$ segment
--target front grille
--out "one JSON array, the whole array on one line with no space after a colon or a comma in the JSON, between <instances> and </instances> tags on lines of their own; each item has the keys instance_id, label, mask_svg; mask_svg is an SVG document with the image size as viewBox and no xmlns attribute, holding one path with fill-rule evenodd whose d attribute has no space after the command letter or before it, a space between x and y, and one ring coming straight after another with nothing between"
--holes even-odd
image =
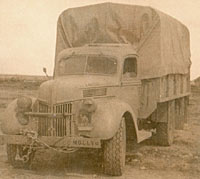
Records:
<instances>
[{"instance_id":1,"label":"front grille","mask_svg":"<svg viewBox=\"0 0 200 179\"><path fill-rule=\"evenodd\" d=\"M71 134L70 125L70 121L69 117L57 118L48 118L42 117L39 119L38 126L38 134L41 136L70 136Z\"/></svg>"},{"instance_id":2,"label":"front grille","mask_svg":"<svg viewBox=\"0 0 200 179\"><path fill-rule=\"evenodd\" d=\"M66 113L71 114L72 112L72 104L70 103L64 103L66 104L62 104L54 105L53 108L53 112L56 113Z\"/></svg>"},{"instance_id":3,"label":"front grille","mask_svg":"<svg viewBox=\"0 0 200 179\"><path fill-rule=\"evenodd\" d=\"M63 103L65 104L60 104L54 105L52 110L50 110L54 112L53 113L59 114L63 114L63 117L62 115L59 117L50 117L52 118L46 117L39 117L38 122L38 134L41 136L70 136L74 134L74 128L72 110L72 103ZM44 106L44 104L39 104L39 112L42 113L46 113L50 111L48 105Z\"/></svg>"},{"instance_id":4,"label":"front grille","mask_svg":"<svg viewBox=\"0 0 200 179\"><path fill-rule=\"evenodd\" d=\"M51 110L50 106L43 102L39 102L38 111L40 113L46 113L51 112Z\"/></svg>"}]
</instances>

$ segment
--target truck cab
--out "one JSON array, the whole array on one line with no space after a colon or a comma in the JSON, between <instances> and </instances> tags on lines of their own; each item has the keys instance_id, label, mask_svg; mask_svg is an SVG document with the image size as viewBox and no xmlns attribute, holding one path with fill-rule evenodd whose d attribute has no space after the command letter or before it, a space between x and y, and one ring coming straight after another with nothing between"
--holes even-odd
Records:
<instances>
[{"instance_id":1,"label":"truck cab","mask_svg":"<svg viewBox=\"0 0 200 179\"><path fill-rule=\"evenodd\" d=\"M87 136L104 139L111 139L119 127L122 116L126 114L131 116L135 132L137 131L137 118L139 107L139 91L141 84L137 76L137 56L135 51L132 46L125 44L92 44L79 48L75 48L64 50L60 53L55 68L55 75L53 80L48 81L40 86L38 99L52 106L58 104L73 103L73 110L76 115L74 119L76 122L75 126L80 130L74 130L77 132L70 135L78 135L81 133L87 133ZM91 117L83 108L87 106L93 110ZM86 121L91 122L87 124L91 127L89 132ZM51 107L53 111L56 112L56 107ZM115 115L112 114L118 111L119 113ZM103 122L105 125L101 125Z\"/></svg>"}]
</instances>

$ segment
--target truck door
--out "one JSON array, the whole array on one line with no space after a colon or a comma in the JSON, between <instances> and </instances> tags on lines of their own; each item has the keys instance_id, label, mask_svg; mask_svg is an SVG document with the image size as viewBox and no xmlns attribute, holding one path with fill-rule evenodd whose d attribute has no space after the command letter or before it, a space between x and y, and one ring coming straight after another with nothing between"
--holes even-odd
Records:
<instances>
[{"instance_id":1,"label":"truck door","mask_svg":"<svg viewBox=\"0 0 200 179\"><path fill-rule=\"evenodd\" d=\"M138 115L139 101L139 92L141 85L141 83L139 79L138 81L137 74L137 57L133 56L129 56L124 59L124 60L122 72L121 93L121 100L128 103L132 108L136 115Z\"/></svg>"}]
</instances>

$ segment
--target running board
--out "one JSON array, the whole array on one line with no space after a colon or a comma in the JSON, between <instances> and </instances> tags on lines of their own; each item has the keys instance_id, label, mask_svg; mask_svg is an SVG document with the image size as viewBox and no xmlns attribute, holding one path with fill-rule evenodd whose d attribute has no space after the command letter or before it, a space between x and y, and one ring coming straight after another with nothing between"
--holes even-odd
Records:
<instances>
[{"instance_id":1,"label":"running board","mask_svg":"<svg viewBox=\"0 0 200 179\"><path fill-rule=\"evenodd\" d=\"M152 136L152 132L143 130L139 130L141 131L138 131L138 143L139 143L151 137Z\"/></svg>"}]
</instances>

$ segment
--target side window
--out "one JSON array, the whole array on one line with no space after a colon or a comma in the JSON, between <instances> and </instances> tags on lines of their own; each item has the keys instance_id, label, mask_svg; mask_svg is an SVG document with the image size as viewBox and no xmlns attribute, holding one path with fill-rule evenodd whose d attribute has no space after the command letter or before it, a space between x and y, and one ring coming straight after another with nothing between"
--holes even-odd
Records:
<instances>
[{"instance_id":1,"label":"side window","mask_svg":"<svg viewBox=\"0 0 200 179\"><path fill-rule=\"evenodd\" d=\"M126 78L132 78L137 76L137 59L134 57L130 57L126 58L124 62L123 73L123 77Z\"/></svg>"}]
</instances>

